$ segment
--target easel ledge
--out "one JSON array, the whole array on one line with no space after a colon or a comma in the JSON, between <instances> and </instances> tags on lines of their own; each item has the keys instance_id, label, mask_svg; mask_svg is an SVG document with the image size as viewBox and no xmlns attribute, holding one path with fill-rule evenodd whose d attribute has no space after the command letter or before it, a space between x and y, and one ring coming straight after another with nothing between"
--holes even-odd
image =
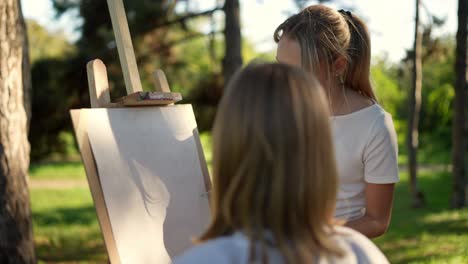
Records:
<instances>
[{"instance_id":1,"label":"easel ledge","mask_svg":"<svg viewBox=\"0 0 468 264\"><path fill-rule=\"evenodd\" d=\"M140 91L134 92L128 95L115 100L115 102L111 102L106 67L104 63L99 59L91 60L87 65L87 69L88 83L90 96L91 108L108 108L132 106L160 106L172 104L182 100L182 97L180 93L174 93L170 91L164 72L161 70L157 70L154 75L155 77L155 87L156 91L152 92Z\"/></svg>"}]
</instances>

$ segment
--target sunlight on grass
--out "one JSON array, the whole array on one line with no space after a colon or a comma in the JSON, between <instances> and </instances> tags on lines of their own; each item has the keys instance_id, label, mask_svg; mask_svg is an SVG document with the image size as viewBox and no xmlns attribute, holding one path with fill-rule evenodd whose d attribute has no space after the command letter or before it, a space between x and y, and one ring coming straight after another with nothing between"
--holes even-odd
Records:
<instances>
[{"instance_id":1,"label":"sunlight on grass","mask_svg":"<svg viewBox=\"0 0 468 264\"><path fill-rule=\"evenodd\" d=\"M78 188L74 189L59 190L41 189L34 189L30 191L33 216L33 224L37 255L39 260L47 263L52 262L76 261L83 262L106 262L107 257L95 211L89 189L85 188Z\"/></svg>"},{"instance_id":2,"label":"sunlight on grass","mask_svg":"<svg viewBox=\"0 0 468 264\"><path fill-rule=\"evenodd\" d=\"M468 209L458 210L453 210L449 209L449 202L451 182L450 174L444 172L440 173L425 173L420 175L419 179L421 187L426 197L427 206L425 208L417 209L410 208L410 198L408 190L408 180L406 174L402 174L402 180L397 186L392 221L389 231L382 237L374 240L381 249L382 249L389 259L391 263L468 263L468 221Z\"/></svg>"}]
</instances>

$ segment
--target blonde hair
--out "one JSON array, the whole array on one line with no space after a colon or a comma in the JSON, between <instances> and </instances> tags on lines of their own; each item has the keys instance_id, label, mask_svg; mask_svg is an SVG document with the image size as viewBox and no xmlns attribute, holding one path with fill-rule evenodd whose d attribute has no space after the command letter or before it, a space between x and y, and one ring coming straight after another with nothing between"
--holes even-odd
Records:
<instances>
[{"instance_id":1,"label":"blonde hair","mask_svg":"<svg viewBox=\"0 0 468 264\"><path fill-rule=\"evenodd\" d=\"M333 70L333 65L337 58L344 57L347 62L346 72L340 77L344 85L376 101L370 80L370 69L371 49L369 33L366 26L363 21L354 14L342 10L338 11L323 5L313 5L306 8L299 13L292 16L279 25L274 34L274 40L278 43L282 36L296 40L299 44L301 48L301 63L304 68L318 75L324 75L327 83L322 84L329 88L334 77Z\"/></svg>"},{"instance_id":2,"label":"blonde hair","mask_svg":"<svg viewBox=\"0 0 468 264\"><path fill-rule=\"evenodd\" d=\"M201 237L199 241L204 241L239 231L243 232L251 242L250 261L260 260L267 263L266 248L272 244L265 235L269 232L274 238L274 247L278 249L288 263L304 263L320 256L340 256L344 253L332 240L330 236L333 231L333 218L337 188L337 174L329 122L329 113L325 97L319 83L299 68L280 64L258 64L249 66L235 75L229 84L220 104L216 118L213 133L213 192L211 197L212 219L210 226Z\"/></svg>"}]
</instances>

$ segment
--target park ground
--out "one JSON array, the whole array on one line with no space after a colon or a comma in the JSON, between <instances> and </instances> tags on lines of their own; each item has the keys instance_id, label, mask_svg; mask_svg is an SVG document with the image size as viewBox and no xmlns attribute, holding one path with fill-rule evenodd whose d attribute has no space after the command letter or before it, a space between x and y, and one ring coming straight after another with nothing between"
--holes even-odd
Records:
<instances>
[{"instance_id":1,"label":"park ground","mask_svg":"<svg viewBox=\"0 0 468 264\"><path fill-rule=\"evenodd\" d=\"M30 190L36 246L37 253L40 263L107 263L107 257L89 188L87 184L85 173L80 161L68 161L38 164L33 164L30 169ZM397 184L392 222L389 230L383 237L373 240L386 255L392 263L468 263L468 208L460 210L454 210L449 207L451 188L452 184L448 166L429 166L420 173L420 185L425 194L427 204L425 208L415 209L410 207L410 198L408 190L408 179L407 174L403 169L401 175L401 181ZM210 149L209 144L209 139L206 135L202 135L202 142L206 150ZM211 161L211 153L206 152L207 161Z\"/></svg>"}]
</instances>

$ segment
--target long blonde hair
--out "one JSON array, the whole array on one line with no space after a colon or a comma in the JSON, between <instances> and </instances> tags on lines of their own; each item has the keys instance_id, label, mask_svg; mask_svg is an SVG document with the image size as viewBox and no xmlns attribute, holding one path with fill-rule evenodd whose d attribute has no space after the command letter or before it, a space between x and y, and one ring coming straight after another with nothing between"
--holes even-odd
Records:
<instances>
[{"instance_id":1,"label":"long blonde hair","mask_svg":"<svg viewBox=\"0 0 468 264\"><path fill-rule=\"evenodd\" d=\"M333 218L337 188L337 174L329 122L329 112L325 98L319 83L299 68L280 64L255 64L248 67L233 77L226 90L218 109L213 132L213 192L211 197L212 223L199 240L204 241L239 231L243 232L251 242L250 261L258 261L267 262L266 249L271 243L266 236L267 232L274 237L273 245L280 251L287 263L302 263L309 262L320 256L341 256L342 252L331 239L330 235L333 231Z\"/></svg>"},{"instance_id":2,"label":"long blonde hair","mask_svg":"<svg viewBox=\"0 0 468 264\"><path fill-rule=\"evenodd\" d=\"M284 36L297 41L301 48L301 61L303 68L318 75L324 75L327 83L323 83L328 89L336 77L333 73L333 65L337 58L344 57L347 62L346 70L340 78L344 85L376 101L370 80L370 70L371 46L369 34L366 26L360 18L350 12L342 10L338 11L323 5L313 5L306 8L299 13L290 17L277 27L274 33L274 39L277 43Z\"/></svg>"}]
</instances>

